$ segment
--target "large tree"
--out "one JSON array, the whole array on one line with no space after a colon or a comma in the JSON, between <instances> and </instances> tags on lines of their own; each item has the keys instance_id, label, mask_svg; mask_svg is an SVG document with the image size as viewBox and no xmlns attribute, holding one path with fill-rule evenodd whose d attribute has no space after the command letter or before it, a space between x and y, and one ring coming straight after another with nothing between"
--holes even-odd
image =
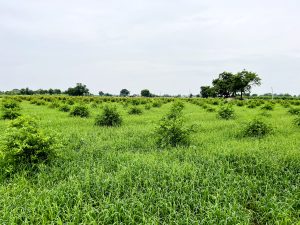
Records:
<instances>
[{"instance_id":1,"label":"large tree","mask_svg":"<svg viewBox=\"0 0 300 225\"><path fill-rule=\"evenodd\" d=\"M217 79L214 79L212 83L216 91L218 96L222 97L226 97L226 98L231 96L235 94L234 93L232 89L232 80L234 75L232 73L228 72L224 71L226 72L221 73Z\"/></svg>"},{"instance_id":2,"label":"large tree","mask_svg":"<svg viewBox=\"0 0 300 225\"><path fill-rule=\"evenodd\" d=\"M151 94L149 90L147 89L145 89L141 91L141 96L144 97L151 97Z\"/></svg>"},{"instance_id":3,"label":"large tree","mask_svg":"<svg viewBox=\"0 0 300 225\"><path fill-rule=\"evenodd\" d=\"M261 79L256 73L244 70L234 75L232 85L233 90L240 93L240 97L241 99L243 98L243 94L248 93L250 93L252 87L256 85L261 85Z\"/></svg>"},{"instance_id":4,"label":"large tree","mask_svg":"<svg viewBox=\"0 0 300 225\"><path fill-rule=\"evenodd\" d=\"M81 84L83 83L77 83L75 87L73 88L68 88L68 91L67 89L66 94L70 95L71 96L78 96L89 95L89 90L86 86L86 85Z\"/></svg>"},{"instance_id":5,"label":"large tree","mask_svg":"<svg viewBox=\"0 0 300 225\"><path fill-rule=\"evenodd\" d=\"M130 93L131 92L126 89L122 89L120 92L120 96L127 97L125 96L129 96Z\"/></svg>"},{"instance_id":6,"label":"large tree","mask_svg":"<svg viewBox=\"0 0 300 225\"><path fill-rule=\"evenodd\" d=\"M214 87L206 86L201 86L200 89L201 87L201 91L200 93L201 97L205 98L212 97L216 97L217 95L216 91Z\"/></svg>"}]
</instances>

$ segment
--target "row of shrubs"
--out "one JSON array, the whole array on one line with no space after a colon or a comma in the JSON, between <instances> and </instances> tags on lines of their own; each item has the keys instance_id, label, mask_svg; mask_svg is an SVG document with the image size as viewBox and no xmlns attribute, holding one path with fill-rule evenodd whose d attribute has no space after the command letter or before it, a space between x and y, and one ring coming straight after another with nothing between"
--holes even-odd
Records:
<instances>
[{"instance_id":1,"label":"row of shrubs","mask_svg":"<svg viewBox=\"0 0 300 225\"><path fill-rule=\"evenodd\" d=\"M10 165L28 164L33 165L46 162L57 155L57 142L53 136L47 134L40 129L36 120L30 117L20 116L11 122L3 138L3 145L1 145L2 161ZM195 125L189 126L185 125L185 119L183 115L184 104L181 102L175 102L168 113L161 119L155 130L156 145L160 148L164 148L184 146L187 147L191 145L192 141L192 134L196 132L197 128ZM242 137L258 137L260 138L273 132L273 128L261 119L256 118L247 124L242 131ZM102 114L98 115L95 120L95 125L100 126L120 126L122 123L122 119L116 107L107 105L103 109ZM229 117L225 114L232 114L231 108L223 108L223 113L227 119ZM81 115L86 108L76 107L77 112ZM300 117L297 117L297 123L300 127ZM7 103L4 103L6 107L11 108Z\"/></svg>"}]
</instances>

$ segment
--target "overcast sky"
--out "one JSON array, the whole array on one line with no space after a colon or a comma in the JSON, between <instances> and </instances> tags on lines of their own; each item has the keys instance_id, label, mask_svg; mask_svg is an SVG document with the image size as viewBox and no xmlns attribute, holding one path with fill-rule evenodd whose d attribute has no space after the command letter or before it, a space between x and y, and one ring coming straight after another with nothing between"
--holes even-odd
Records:
<instances>
[{"instance_id":1,"label":"overcast sky","mask_svg":"<svg viewBox=\"0 0 300 225\"><path fill-rule=\"evenodd\" d=\"M278 93L300 94L300 0L253 0L249 1L233 0L85 0L0 0L0 90L9 90L15 88L29 87L33 89L44 88L58 88L65 89L79 82L85 83L94 94L103 91L117 94L123 87L134 93L139 93L141 89L148 88L152 92L158 94L178 94L199 93L200 86L207 85L223 71L237 72L243 69L257 72L264 83L259 87L253 89L255 93L271 92L271 87Z\"/></svg>"}]
</instances>

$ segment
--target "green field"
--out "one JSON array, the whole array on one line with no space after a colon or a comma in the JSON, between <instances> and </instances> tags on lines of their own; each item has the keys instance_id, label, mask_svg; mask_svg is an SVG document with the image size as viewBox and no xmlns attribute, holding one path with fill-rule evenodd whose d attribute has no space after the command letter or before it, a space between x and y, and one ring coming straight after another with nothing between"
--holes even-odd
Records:
<instances>
[{"instance_id":1,"label":"green field","mask_svg":"<svg viewBox=\"0 0 300 225\"><path fill-rule=\"evenodd\" d=\"M91 113L88 118L72 117L66 112L62 112L55 108L49 108L51 99L44 105L36 105L30 97L21 99L21 114L35 117L40 127L46 134L55 135L59 144L57 157L49 163L40 164L34 170L27 165L8 175L4 166L0 169L0 224L213 224L300 224L300 128L293 124L294 115L290 115L284 101L273 101L274 109L262 115L262 106L250 108L232 103L236 118L227 120L217 118L217 111L224 101L181 99L184 105L183 113L186 125L196 125L196 132L191 134L191 143L190 147L158 148L155 142L157 127L161 118L169 111L172 104L170 100L164 101L161 107L152 107L148 110L144 109L144 102L123 101L86 101L80 98L88 107ZM123 119L123 124L119 127L100 127L94 125L95 118L105 104L116 105ZM247 123L258 116L273 127L273 132L262 138L241 137L241 131ZM143 111L142 115L128 115L128 109L132 103L139 104ZM3 137L10 120L0 120L1 137ZM154 99L146 99L146 103L158 101ZM216 111L208 112L207 107ZM59 98L58 102L65 101Z\"/></svg>"}]
</instances>

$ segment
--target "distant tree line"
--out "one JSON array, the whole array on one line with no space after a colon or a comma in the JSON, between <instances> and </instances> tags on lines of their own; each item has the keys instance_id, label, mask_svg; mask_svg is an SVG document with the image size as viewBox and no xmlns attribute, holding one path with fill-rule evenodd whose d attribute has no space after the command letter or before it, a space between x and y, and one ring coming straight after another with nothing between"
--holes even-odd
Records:
<instances>
[{"instance_id":1,"label":"distant tree line","mask_svg":"<svg viewBox=\"0 0 300 225\"><path fill-rule=\"evenodd\" d=\"M244 70L235 74L229 72L225 72L221 73L218 77L212 81L212 86L201 86L200 95L193 95L191 94L187 97L201 97L205 98L212 97L226 97L224 98L240 96L241 99L243 96L267 98L273 97L276 98L296 98L296 95L293 96L289 94L276 94L268 93L261 95L254 94L251 96L250 95L251 88L255 85L261 85L261 80L256 73L251 72ZM86 85L81 83L77 83L75 87L69 87L66 91L62 91L59 89L44 89L32 90L28 88L14 89L10 91L0 92L0 94L11 95L56 95L65 94L71 96L87 96L92 95ZM121 90L119 95L115 95L101 91L97 92L99 96L107 96L134 97L138 96L147 97L183 97L180 95L170 95L166 94L162 95L156 95L152 93L147 89L142 89L139 96L135 94L131 95L129 90L125 88Z\"/></svg>"},{"instance_id":2,"label":"distant tree line","mask_svg":"<svg viewBox=\"0 0 300 225\"><path fill-rule=\"evenodd\" d=\"M236 97L238 94L242 100L244 94L250 94L251 88L256 85L259 86L261 83L261 79L256 73L244 70L235 74L234 74L230 72L224 72L220 74L219 74L218 78L213 80L212 82L212 86L202 86L201 89L201 97L205 98L212 97L222 97L226 98L231 97Z\"/></svg>"}]
</instances>

